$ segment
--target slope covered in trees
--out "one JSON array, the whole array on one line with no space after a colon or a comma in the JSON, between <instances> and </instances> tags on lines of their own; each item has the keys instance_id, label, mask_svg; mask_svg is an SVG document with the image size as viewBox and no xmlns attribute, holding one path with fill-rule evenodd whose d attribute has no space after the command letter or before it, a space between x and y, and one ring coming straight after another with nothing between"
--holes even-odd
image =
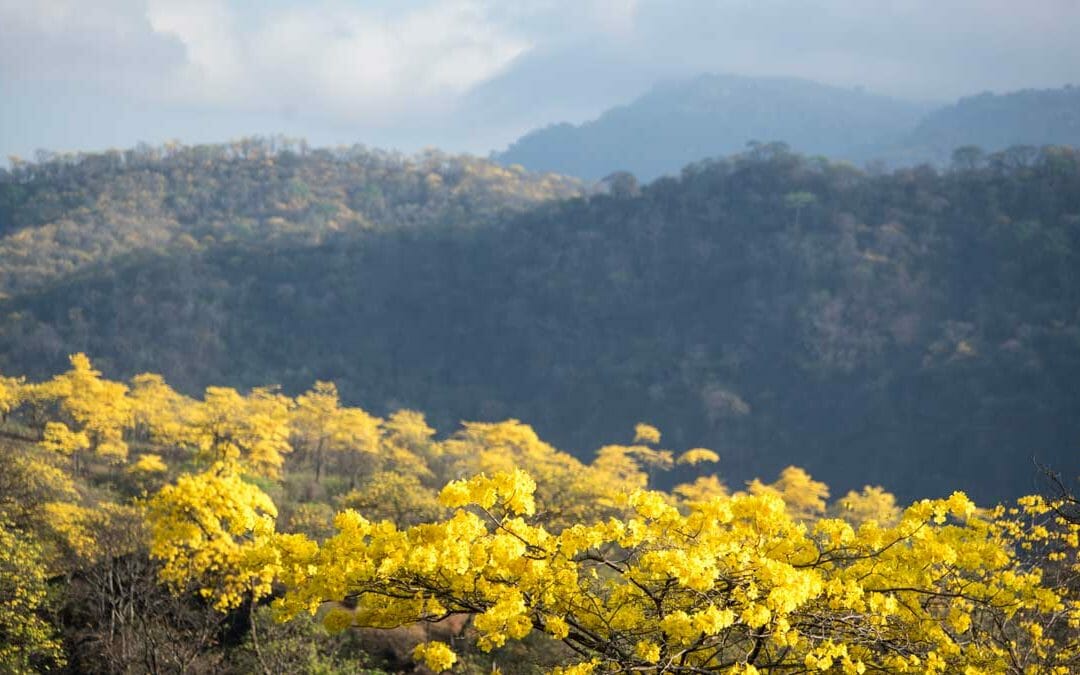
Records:
<instances>
[{"instance_id":1,"label":"slope covered in trees","mask_svg":"<svg viewBox=\"0 0 1080 675\"><path fill-rule=\"evenodd\" d=\"M276 229L298 236L221 239L86 260L81 271L16 295L0 304L0 368L40 377L62 368L68 353L85 349L105 371L120 378L155 369L189 395L219 381L243 387L276 381L295 394L317 379L336 380L346 399L382 414L401 405L424 409L440 428L464 419L529 418L548 438L582 455L642 417L654 418L678 444L711 446L721 453L725 474L738 481L798 462L843 490L874 481L910 498L961 488L986 501L1030 492L1037 461L1074 474L1080 430L1080 279L1080 161L1073 150L1048 148L1018 164L994 161L987 166L941 173L925 168L869 176L844 165L808 160L771 145L749 155L692 166L679 178L549 205L515 216L474 216L465 209L399 209L428 219L314 236L303 215L281 219ZM25 265L48 270L68 251L46 242L21 258L3 257L7 279ZM28 223L26 214L51 194L47 177L30 182L41 194L16 207L10 222L27 223L4 243L50 229ZM390 189L380 183L348 184L357 195ZM202 193L208 204L233 198L223 189ZM214 227L193 210L188 230ZM107 184L126 182L126 168Z\"/></svg>"},{"instance_id":2,"label":"slope covered in trees","mask_svg":"<svg viewBox=\"0 0 1080 675\"><path fill-rule=\"evenodd\" d=\"M60 155L41 154L36 163L13 158L12 169L0 171L0 295L28 291L63 276L135 251L194 251L229 243L270 243L279 246L315 244L342 234L373 229L484 222L503 211L521 208L546 199L566 197L581 191L575 179L509 170L472 157L447 155L432 149L415 157L357 147L310 150L305 142L282 138L247 138L229 144L188 147L177 144L98 154Z\"/></svg>"},{"instance_id":3,"label":"slope covered in trees","mask_svg":"<svg viewBox=\"0 0 1080 675\"><path fill-rule=\"evenodd\" d=\"M1022 150L1030 154L1038 147L1048 144L1080 147L1080 88L1068 86L1060 89L1025 90L998 95L989 92L963 98L954 104L934 111L927 115L904 140L894 157L898 161L933 161L941 163L949 161L952 150L966 146L974 146L986 152L995 152L1014 146L1032 146Z\"/></svg>"},{"instance_id":4,"label":"slope covered in trees","mask_svg":"<svg viewBox=\"0 0 1080 675\"><path fill-rule=\"evenodd\" d=\"M1026 146L1029 154L1044 145L1080 146L1080 89L1069 86L1059 89L1027 90L998 95L987 93L963 98L954 104L938 108L800 80L708 75L660 86L628 104L608 110L594 120L578 125L563 123L530 132L494 156L499 162L598 180L616 171L628 171L644 181L676 173L686 164L712 156L742 151L751 142L785 141L799 152L862 163L883 163L895 167L929 163L947 167L956 148L971 146L992 154L1013 146Z\"/></svg>"},{"instance_id":5,"label":"slope covered in trees","mask_svg":"<svg viewBox=\"0 0 1080 675\"><path fill-rule=\"evenodd\" d=\"M751 141L784 140L801 152L860 162L878 157L884 148L899 141L917 122L926 107L859 91L788 78L755 78L726 75L704 75L694 79L660 85L633 102L607 111L595 120L577 126L565 123L530 132L495 157L499 162L598 180L617 170L630 171L643 181L678 172L684 165L708 157L739 152Z\"/></svg>"},{"instance_id":6,"label":"slope covered in trees","mask_svg":"<svg viewBox=\"0 0 1080 675\"><path fill-rule=\"evenodd\" d=\"M734 493L714 474L718 455L701 447L673 453L656 427L639 422L630 443L604 445L585 463L553 448L521 422L465 423L450 436L438 436L418 411L400 410L384 418L341 404L334 383L320 382L294 399L267 385L245 392L214 385L195 398L181 395L156 374L142 373L126 382L104 379L84 354L74 354L66 371L42 381L0 377L0 670L17 674L65 668L70 672L370 673L373 669L410 670L421 662L434 671L581 674L660 669L678 673L845 672L1071 673L1080 664L1079 525L1075 498L1027 496L1014 505L981 510L961 492L901 508L879 487L867 487L829 504L829 487L792 466L770 485L755 479ZM669 492L650 490L656 473L684 466L693 476Z\"/></svg>"}]
</instances>

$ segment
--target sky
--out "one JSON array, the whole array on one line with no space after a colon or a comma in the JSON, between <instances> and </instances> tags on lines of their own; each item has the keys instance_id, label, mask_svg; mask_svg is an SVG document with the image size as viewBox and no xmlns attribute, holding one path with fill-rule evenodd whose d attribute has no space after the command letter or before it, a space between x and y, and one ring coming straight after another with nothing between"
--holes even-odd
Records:
<instances>
[{"instance_id":1,"label":"sky","mask_svg":"<svg viewBox=\"0 0 1080 675\"><path fill-rule=\"evenodd\" d=\"M188 144L222 142L248 135L286 134L317 146L361 144L410 152L427 147L484 155L504 147L529 129L561 121L582 122L642 94L656 83L710 72L752 76L799 77L913 100L946 102L980 92L1080 85L1080 5L1075 0L545 0L0 0L0 159L12 155L32 159L38 149L60 152L92 151L177 140Z\"/></svg>"}]
</instances>

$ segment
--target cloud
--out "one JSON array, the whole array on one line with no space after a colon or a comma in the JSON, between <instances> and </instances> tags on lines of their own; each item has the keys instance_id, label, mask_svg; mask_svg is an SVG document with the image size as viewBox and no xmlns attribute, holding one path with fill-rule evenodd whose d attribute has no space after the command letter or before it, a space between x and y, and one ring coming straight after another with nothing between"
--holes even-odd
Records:
<instances>
[{"instance_id":1,"label":"cloud","mask_svg":"<svg viewBox=\"0 0 1080 675\"><path fill-rule=\"evenodd\" d=\"M85 82L113 90L135 90L152 82L163 73L182 63L184 56L182 44L155 32L146 17L144 4L138 0L96 0L92 3L76 0L43 0L36 2L0 0L0 82L31 81Z\"/></svg>"},{"instance_id":2,"label":"cloud","mask_svg":"<svg viewBox=\"0 0 1080 675\"><path fill-rule=\"evenodd\" d=\"M1073 0L1045 0L1023 4L1010 0L900 0L886 3L857 0L732 0L714 3L686 3L686 11L674 12L658 3L648 3L641 12L638 48L661 54L672 67L732 72L738 74L799 76L840 85L862 85L879 92L914 98L949 98L985 89L1006 90L1029 86L1059 86L1080 75L1080 43L1074 39L1080 26L1080 5Z\"/></svg>"},{"instance_id":3,"label":"cloud","mask_svg":"<svg viewBox=\"0 0 1080 675\"><path fill-rule=\"evenodd\" d=\"M95 102L95 119L109 119L108 96L134 120L145 107L148 129L155 109L171 110L170 124L189 108L214 113L222 128L240 128L257 117L264 126L277 115L317 131L325 127L353 129L368 142L418 146L431 142L483 152L536 125L565 120L579 122L645 91L654 81L711 72L796 76L910 98L943 100L978 91L1057 86L1080 80L1080 4L1072 0L1041 0L1020 5L1013 0L898 0L889 3L843 0L364 0L0 0L0 109L0 119L19 119L19 129L0 129L0 139L50 146L33 121L45 115L59 128L61 115L81 116L85 110L62 108L62 92L83 92ZM35 88L36 96L13 101L26 88ZM53 98L59 108L40 114Z\"/></svg>"},{"instance_id":4,"label":"cloud","mask_svg":"<svg viewBox=\"0 0 1080 675\"><path fill-rule=\"evenodd\" d=\"M187 62L171 95L212 104L245 108L302 104L318 106L331 114L363 122L383 120L422 107L437 107L497 73L531 46L527 41L488 21L482 3L471 0L453 0L406 8L358 8L353 5L322 2L269 9L243 16L219 0L192 2L153 1L148 15L155 31L176 37L186 48Z\"/></svg>"},{"instance_id":5,"label":"cloud","mask_svg":"<svg viewBox=\"0 0 1080 675\"><path fill-rule=\"evenodd\" d=\"M32 3L0 0L0 73L6 79L63 79L158 100L249 110L303 105L358 122L382 120L421 108L437 108L493 76L533 45L520 34L490 20L487 4L474 0L453 0L420 4L399 2L378 6L325 1L240 8L223 0L107 0L90 4L76 0L47 0Z\"/></svg>"}]
</instances>

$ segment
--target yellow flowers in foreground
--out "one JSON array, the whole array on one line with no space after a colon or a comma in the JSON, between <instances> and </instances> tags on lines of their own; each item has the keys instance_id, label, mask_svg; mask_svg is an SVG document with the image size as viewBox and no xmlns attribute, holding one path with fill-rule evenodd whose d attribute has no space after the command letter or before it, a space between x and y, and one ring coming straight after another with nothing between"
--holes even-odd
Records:
<instances>
[{"instance_id":1,"label":"yellow flowers in foreground","mask_svg":"<svg viewBox=\"0 0 1080 675\"><path fill-rule=\"evenodd\" d=\"M270 535L257 512L248 514L256 557L233 557L254 562L253 579L265 579L270 570L287 590L275 603L282 618L319 610L326 602L348 600L350 609L325 613L327 624L338 630L354 625L389 627L471 614L478 647L487 651L539 631L570 646L581 658L563 665L560 672L599 672L631 669L675 671L766 672L1076 672L1080 607L1063 580L1075 580L1077 547L1066 548L1077 527L1057 522L1042 500L1030 500L1014 520L983 518L961 492L943 500L923 500L908 508L891 527L869 520L857 528L842 520L822 519L812 524L792 516L777 493L720 496L677 509L663 493L640 491L627 495L624 516L550 531L526 519L535 509L532 478L519 470L448 483L440 499L455 510L446 520L400 529L388 521L374 523L349 510L335 518L336 534L320 544L299 535ZM457 657L447 645L435 642L418 646L414 656L436 671L451 669ZM1039 569L1022 550L1047 546L1068 549L1057 569Z\"/></svg>"},{"instance_id":2,"label":"yellow flowers in foreground","mask_svg":"<svg viewBox=\"0 0 1080 675\"><path fill-rule=\"evenodd\" d=\"M159 577L176 590L188 590L194 586L221 609L236 608L248 594L257 599L269 593L274 574L258 563L262 545L271 539L277 510L270 498L255 486L244 481L231 465L218 463L205 473L183 476L173 485L166 486L148 503L147 516L151 529L151 554L163 563Z\"/></svg>"},{"instance_id":3,"label":"yellow flowers in foreground","mask_svg":"<svg viewBox=\"0 0 1080 675\"><path fill-rule=\"evenodd\" d=\"M829 488L800 468L788 467L773 484L752 481L734 493L714 474L701 475L667 493L646 489L652 471L716 463L716 453L697 448L678 455L659 446L659 429L638 424L632 445L605 445L588 465L546 444L522 422L465 423L458 432L440 441L418 412L400 411L383 420L340 404L335 386L325 382L294 401L270 387L241 392L211 386L200 400L180 396L155 375L137 376L129 386L104 380L83 355L74 356L71 371L39 385L0 377L0 410L33 433L25 440L36 454L17 457L0 476L0 487L17 498L1 503L0 535L16 542L25 530L40 530L44 546L13 547L0 590L0 625L42 603L47 566L65 570L109 560L118 553L99 532L147 533L161 581L178 593L196 593L222 612L272 601L281 620L309 612L334 631L357 626L388 628L464 615L472 621L467 634L482 651L530 638L530 644L551 640L554 672L570 675L623 671L750 673L761 672L1080 673L1080 528L1039 497L1026 497L1014 507L981 512L963 493L899 508L892 495L872 485L829 504ZM283 521L298 531L280 532L276 506L261 486L288 497L286 477L295 493L305 470L312 478L309 489L331 473L341 493L331 499L282 502ZM79 475L108 475L131 491L128 501L91 503L75 485ZM0 650L0 664L55 650L48 626L31 624L18 652ZM443 642L417 646L412 656L437 672L458 667L458 654ZM24 590L19 575L32 559L41 571Z\"/></svg>"}]
</instances>

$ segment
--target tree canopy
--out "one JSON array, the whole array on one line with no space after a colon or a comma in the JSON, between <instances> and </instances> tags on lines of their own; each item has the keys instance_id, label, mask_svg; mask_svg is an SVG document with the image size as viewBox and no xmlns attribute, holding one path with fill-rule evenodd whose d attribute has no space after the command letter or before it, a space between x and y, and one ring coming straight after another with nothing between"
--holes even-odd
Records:
<instances>
[{"instance_id":1,"label":"tree canopy","mask_svg":"<svg viewBox=\"0 0 1080 675\"><path fill-rule=\"evenodd\" d=\"M8 377L0 489L0 665L16 673L61 665L91 671L214 669L229 672L352 672L372 656L343 637L367 627L408 643L393 669L412 659L433 669L485 673L516 648L519 673L536 663L556 673L662 672L898 672L1071 673L1080 665L1080 519L1068 518L1069 495L1027 496L1010 505L979 509L962 491L900 507L880 485L829 502L829 488L798 467L787 467L771 484L755 478L742 489L728 488L717 473L716 454L702 447L674 452L657 426L640 421L625 444L604 444L587 463L559 451L520 421L465 422L457 432L441 436L414 410L381 418L339 403L332 383L320 382L295 399L264 386L245 393L211 386L200 399L177 394L159 375L141 373L129 384L103 379L85 355L74 354L68 371L41 382ZM89 420L118 409L127 411L110 430L129 452L72 454L54 443L47 431L77 408ZM677 464L697 476L669 491L656 489L656 475ZM409 625L457 621L457 629L406 638ZM311 451L343 419L361 420L361 428Z\"/></svg>"},{"instance_id":2,"label":"tree canopy","mask_svg":"<svg viewBox=\"0 0 1080 675\"><path fill-rule=\"evenodd\" d=\"M435 154L410 159L358 149L333 152L243 145L132 152L130 159L102 156L25 165L0 181L5 201L0 280L11 297L0 302L0 367L41 378L59 370L70 352L92 352L99 369L117 379L159 371L184 395L201 395L209 385L251 388L273 381L294 397L318 380L336 382L339 400L384 417L401 407L424 410L436 428L463 420L527 419L554 444L581 458L644 418L653 420L676 446L707 446L719 454L728 475L742 481L798 463L842 493L886 482L904 499L961 488L980 501L995 501L1031 491L1035 461L1072 471L1080 428L1076 382L1080 374L1080 263L1080 160L1070 148L1013 149L944 171L923 167L880 174L790 153L782 144L756 145L740 156L701 163L633 191L538 202L575 193L574 182ZM84 454L115 450L102 423L68 416L51 436ZM333 431L307 428L298 451L313 457L335 455ZM127 224L147 238L99 248L82 239L121 236ZM431 172L442 177L438 188L426 186Z\"/></svg>"}]
</instances>

